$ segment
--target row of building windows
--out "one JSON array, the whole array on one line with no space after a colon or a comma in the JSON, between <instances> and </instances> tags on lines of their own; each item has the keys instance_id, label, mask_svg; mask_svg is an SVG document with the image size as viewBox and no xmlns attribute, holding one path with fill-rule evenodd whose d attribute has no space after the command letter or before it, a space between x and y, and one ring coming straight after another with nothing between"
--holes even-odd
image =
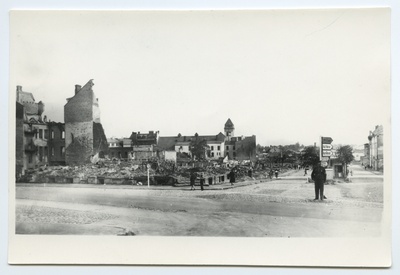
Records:
<instances>
[{"instance_id":1,"label":"row of building windows","mask_svg":"<svg viewBox=\"0 0 400 275\"><path fill-rule=\"evenodd\" d=\"M219 146L217 146L217 151L220 151L221 147ZM214 150L214 146L211 146L211 150L213 151ZM226 146L226 150L229 151L229 146ZM235 150L235 146L233 146L233 150Z\"/></svg>"},{"instance_id":2,"label":"row of building windows","mask_svg":"<svg viewBox=\"0 0 400 275\"><path fill-rule=\"evenodd\" d=\"M215 152L211 152L211 157L220 156L221 156L221 153L219 152L213 153ZM236 157L236 152L233 152L233 157ZM225 155L226 156L229 154L226 152Z\"/></svg>"},{"instance_id":3,"label":"row of building windows","mask_svg":"<svg viewBox=\"0 0 400 275\"><path fill-rule=\"evenodd\" d=\"M49 131L46 129L38 129L38 130L35 135L35 138L38 139L49 139ZM65 132L63 129L61 132L61 139L65 139ZM55 135L55 132L52 130L50 130L51 135L51 139L54 139Z\"/></svg>"}]
</instances>

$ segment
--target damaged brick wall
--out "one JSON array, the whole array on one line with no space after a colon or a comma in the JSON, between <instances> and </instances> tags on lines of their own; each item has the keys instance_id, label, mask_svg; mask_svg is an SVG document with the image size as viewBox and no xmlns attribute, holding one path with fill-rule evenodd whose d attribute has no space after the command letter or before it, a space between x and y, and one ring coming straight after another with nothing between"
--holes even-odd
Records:
<instances>
[{"instance_id":1,"label":"damaged brick wall","mask_svg":"<svg viewBox=\"0 0 400 275\"><path fill-rule=\"evenodd\" d=\"M66 132L65 141L66 145L65 154L65 160L67 165L78 165L90 162L90 156L94 155L93 150L93 122L89 121L87 122L82 122L66 123Z\"/></svg>"},{"instance_id":2,"label":"damaged brick wall","mask_svg":"<svg viewBox=\"0 0 400 275\"><path fill-rule=\"evenodd\" d=\"M98 101L92 89L93 84L92 79L81 88L76 84L75 95L69 99L67 103L64 107L65 133L66 154L65 159L67 165L78 165L90 162L90 157L95 154L102 152L102 155L107 153L108 145L104 130L100 122L100 113Z\"/></svg>"},{"instance_id":3,"label":"damaged brick wall","mask_svg":"<svg viewBox=\"0 0 400 275\"><path fill-rule=\"evenodd\" d=\"M101 123L99 123L93 122L93 153L95 154L99 153L99 156L103 158L106 155L108 155L108 145L106 136L103 128Z\"/></svg>"}]
</instances>

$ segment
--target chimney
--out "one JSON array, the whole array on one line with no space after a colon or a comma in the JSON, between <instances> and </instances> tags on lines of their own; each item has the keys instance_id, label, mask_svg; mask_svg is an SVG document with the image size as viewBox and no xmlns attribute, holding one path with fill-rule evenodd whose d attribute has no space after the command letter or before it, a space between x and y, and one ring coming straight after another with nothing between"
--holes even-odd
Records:
<instances>
[{"instance_id":1,"label":"chimney","mask_svg":"<svg viewBox=\"0 0 400 275\"><path fill-rule=\"evenodd\" d=\"M81 87L81 85L75 85L75 95L80 91Z\"/></svg>"},{"instance_id":2,"label":"chimney","mask_svg":"<svg viewBox=\"0 0 400 275\"><path fill-rule=\"evenodd\" d=\"M22 92L22 86L18 85L17 86L17 92Z\"/></svg>"}]
</instances>

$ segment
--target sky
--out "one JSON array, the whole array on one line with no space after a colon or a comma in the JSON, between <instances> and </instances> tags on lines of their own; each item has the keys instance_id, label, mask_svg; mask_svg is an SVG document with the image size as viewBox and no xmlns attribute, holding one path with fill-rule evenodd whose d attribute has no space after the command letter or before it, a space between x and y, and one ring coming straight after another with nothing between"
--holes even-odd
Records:
<instances>
[{"instance_id":1,"label":"sky","mask_svg":"<svg viewBox=\"0 0 400 275\"><path fill-rule=\"evenodd\" d=\"M381 124L388 128L390 120L390 21L388 9L331 9L327 10L218 11L199 11L85 12L80 11L60 12L12 12L10 24L10 94L15 95L16 85L22 85L24 91L33 93L36 100L45 103L45 114L50 120L64 122L63 110L67 98L73 96L75 84L83 85L93 78L93 89L99 100L101 119L107 137L129 137L132 131L159 131L161 136L186 135L211 135L223 132L225 123L229 117L235 125L235 135L256 135L257 143L265 146L297 143L310 145L318 141L320 136L331 136L336 144L367 144L369 131Z\"/></svg>"}]
</instances>

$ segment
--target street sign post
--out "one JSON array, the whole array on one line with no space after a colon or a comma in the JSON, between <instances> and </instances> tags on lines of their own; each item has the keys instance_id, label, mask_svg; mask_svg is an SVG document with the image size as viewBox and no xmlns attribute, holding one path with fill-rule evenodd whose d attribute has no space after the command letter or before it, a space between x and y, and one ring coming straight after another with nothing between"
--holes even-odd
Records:
<instances>
[{"instance_id":1,"label":"street sign post","mask_svg":"<svg viewBox=\"0 0 400 275\"><path fill-rule=\"evenodd\" d=\"M331 144L333 140L331 137L322 137L322 144Z\"/></svg>"},{"instance_id":2,"label":"street sign post","mask_svg":"<svg viewBox=\"0 0 400 275\"><path fill-rule=\"evenodd\" d=\"M321 137L320 154L320 161L326 163L326 166L330 158L333 154L331 150L333 149L333 146L331 144L333 140L331 137Z\"/></svg>"},{"instance_id":3,"label":"street sign post","mask_svg":"<svg viewBox=\"0 0 400 275\"><path fill-rule=\"evenodd\" d=\"M322 153L322 157L328 157L332 156L332 151L328 150L323 150Z\"/></svg>"},{"instance_id":4,"label":"street sign post","mask_svg":"<svg viewBox=\"0 0 400 275\"><path fill-rule=\"evenodd\" d=\"M322 144L322 149L325 150L330 150L334 147L330 144Z\"/></svg>"}]
</instances>

